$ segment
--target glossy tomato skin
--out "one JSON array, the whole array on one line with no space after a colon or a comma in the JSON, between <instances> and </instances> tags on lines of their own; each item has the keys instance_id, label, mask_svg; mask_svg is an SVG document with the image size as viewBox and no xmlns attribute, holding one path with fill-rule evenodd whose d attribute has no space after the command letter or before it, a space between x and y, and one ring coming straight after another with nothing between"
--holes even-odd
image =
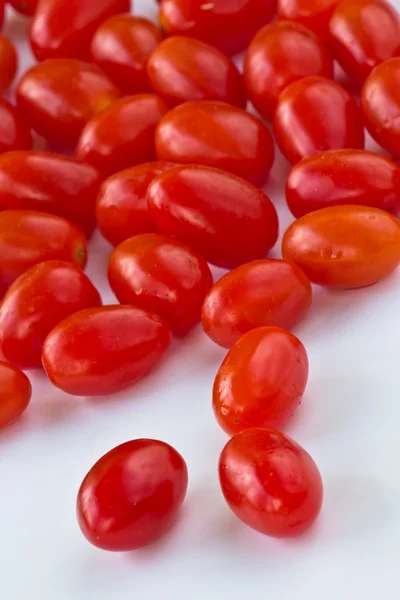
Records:
<instances>
[{"instance_id":1,"label":"glossy tomato skin","mask_svg":"<svg viewBox=\"0 0 400 600\"><path fill-rule=\"evenodd\" d=\"M294 216L298 218L308 213L330 206L350 204L368 206L396 212L400 206L400 168L394 162L382 155L372 152L360 150L333 150L317 153L302 160L293 167L289 175L286 186L286 199L289 207Z\"/></svg>"},{"instance_id":2,"label":"glossy tomato skin","mask_svg":"<svg viewBox=\"0 0 400 600\"><path fill-rule=\"evenodd\" d=\"M277 5L277 16L279 20L287 20L296 22L312 30L324 40L329 40L329 22L334 10L341 0L278 0Z\"/></svg>"},{"instance_id":3,"label":"glossy tomato skin","mask_svg":"<svg viewBox=\"0 0 400 600\"><path fill-rule=\"evenodd\" d=\"M4 297L0 306L0 349L5 359L22 369L37 368L41 367L41 352L45 338L58 323L70 315L80 310L101 305L101 299L98 292L80 268L74 264L63 261L47 261L34 266L20 276L10 287Z\"/></svg>"},{"instance_id":4,"label":"glossy tomato skin","mask_svg":"<svg viewBox=\"0 0 400 600\"><path fill-rule=\"evenodd\" d=\"M252 427L278 427L285 423L293 414L301 401L308 380L308 360L306 351L299 339L284 329L276 327L260 327L247 332L232 346L224 360L215 378L213 389L213 410L219 424L230 436Z\"/></svg>"},{"instance_id":5,"label":"glossy tomato skin","mask_svg":"<svg viewBox=\"0 0 400 600\"><path fill-rule=\"evenodd\" d=\"M251 428L236 435L228 442L222 452L219 463L219 475L222 492L230 508L241 521L258 532L275 537L289 537L301 534L312 526L320 513L323 499L323 486L321 476L315 462L305 450L290 438L282 433L273 429Z\"/></svg>"},{"instance_id":6,"label":"glossy tomato skin","mask_svg":"<svg viewBox=\"0 0 400 600\"><path fill-rule=\"evenodd\" d=\"M18 58L17 53L13 44L6 36L0 34L0 92L4 92L10 86L14 79L18 68Z\"/></svg>"},{"instance_id":7,"label":"glossy tomato skin","mask_svg":"<svg viewBox=\"0 0 400 600\"><path fill-rule=\"evenodd\" d=\"M215 47L196 39L182 36L174 36L163 41L155 50L149 59L147 66L147 70L151 84L155 92L160 95L169 106L174 107L186 101L203 100L214 100L223 101L243 108L248 104L241 74L232 61Z\"/></svg>"},{"instance_id":8,"label":"glossy tomato skin","mask_svg":"<svg viewBox=\"0 0 400 600\"><path fill-rule=\"evenodd\" d=\"M117 100L120 96L120 92L112 82L94 65L81 61L69 59L52 59L34 66L25 73L19 83L17 90L17 103L28 123L41 135L47 139L65 145L74 145L79 137L86 123L96 114Z\"/></svg>"},{"instance_id":9,"label":"glossy tomato skin","mask_svg":"<svg viewBox=\"0 0 400 600\"><path fill-rule=\"evenodd\" d=\"M95 221L95 204L102 180L101 176L93 167L80 163L72 158L55 153L31 151L9 152L0 157L0 209L4 210L15 209L37 210L61 216L76 224L88 235L93 232Z\"/></svg>"},{"instance_id":10,"label":"glossy tomato skin","mask_svg":"<svg viewBox=\"0 0 400 600\"><path fill-rule=\"evenodd\" d=\"M158 314L168 323L174 333L184 335L200 321L202 303L213 282L212 275L205 259L186 245L158 234L150 233L135 236L121 243L114 251L111 256L108 269L108 280L113 291L121 304L133 304Z\"/></svg>"},{"instance_id":11,"label":"glossy tomato skin","mask_svg":"<svg viewBox=\"0 0 400 600\"><path fill-rule=\"evenodd\" d=\"M162 119L157 128L155 140L158 159L172 162L207 165L228 171L260 186L265 183L274 160L274 147L272 138L266 126L254 116L241 109L222 102L210 101L194 101L185 103L173 109Z\"/></svg>"},{"instance_id":12,"label":"glossy tomato skin","mask_svg":"<svg viewBox=\"0 0 400 600\"><path fill-rule=\"evenodd\" d=\"M383 0L343 0L336 8L330 21L329 27L330 31L330 44L335 57L348 75L359 84L363 83L375 66L394 56L398 56L400 52L400 21L397 10Z\"/></svg>"},{"instance_id":13,"label":"glossy tomato skin","mask_svg":"<svg viewBox=\"0 0 400 600\"><path fill-rule=\"evenodd\" d=\"M160 9L160 20L163 30L168 36L175 35L183 35L199 39L215 46L225 53L234 54L243 51L248 45L251 39L258 29L272 19L275 9L275 3L271 0L238 0L234 2L228 2L224 0L214 0L208 4L201 0L163 0Z\"/></svg>"},{"instance_id":14,"label":"glossy tomato skin","mask_svg":"<svg viewBox=\"0 0 400 600\"><path fill-rule=\"evenodd\" d=\"M82 268L86 265L87 255L86 240L82 231L66 220L58 216L35 211L23 210L8 210L0 212L0 254L2 258L0 265L0 294L3 295L8 288L18 277L32 266L47 260L62 260L74 263Z\"/></svg>"},{"instance_id":15,"label":"glossy tomato skin","mask_svg":"<svg viewBox=\"0 0 400 600\"><path fill-rule=\"evenodd\" d=\"M96 396L112 394L128 387L145 376L158 365L169 347L171 338L171 330L161 318L138 307L129 306L112 305L84 310L72 315L57 325L50 333L44 343L42 354L43 365L51 382L57 387L70 394L80 396Z\"/></svg>"},{"instance_id":16,"label":"glossy tomato skin","mask_svg":"<svg viewBox=\"0 0 400 600\"><path fill-rule=\"evenodd\" d=\"M124 92L128 94L134 94L153 91L147 75L146 67L149 57L162 40L162 33L152 22L146 19L126 14L122 14L112 17L100 25L93 38L91 45L91 58L115 83Z\"/></svg>"},{"instance_id":17,"label":"glossy tomato skin","mask_svg":"<svg viewBox=\"0 0 400 600\"><path fill-rule=\"evenodd\" d=\"M33 16L39 0L8 0L9 4L18 12L26 16Z\"/></svg>"},{"instance_id":18,"label":"glossy tomato skin","mask_svg":"<svg viewBox=\"0 0 400 600\"><path fill-rule=\"evenodd\" d=\"M29 379L22 371L11 365L4 362L0 362L0 428L7 426L17 420L27 408L31 398L32 388Z\"/></svg>"},{"instance_id":19,"label":"glossy tomato skin","mask_svg":"<svg viewBox=\"0 0 400 600\"><path fill-rule=\"evenodd\" d=\"M84 479L78 493L77 504L77 517L80 528L89 542L102 549L112 551L127 551L136 549L149 544L165 534L175 522L187 491L188 475L186 463L180 454L165 442L148 439L137 439L120 445L105 454L90 470Z\"/></svg>"},{"instance_id":20,"label":"glossy tomato skin","mask_svg":"<svg viewBox=\"0 0 400 600\"><path fill-rule=\"evenodd\" d=\"M282 244L282 253L285 258L299 265L313 282L322 285L341 288L357 288L370 285L389 275L400 264L400 223L388 213L375 208L349 205L328 207L303 216L292 224L285 233Z\"/></svg>"},{"instance_id":21,"label":"glossy tomato skin","mask_svg":"<svg viewBox=\"0 0 400 600\"><path fill-rule=\"evenodd\" d=\"M32 136L29 128L18 108L14 106L4 98L0 97L0 154L16 150L27 150L32 148Z\"/></svg>"},{"instance_id":22,"label":"glossy tomato skin","mask_svg":"<svg viewBox=\"0 0 400 600\"><path fill-rule=\"evenodd\" d=\"M137 164L144 163L155 159L154 133L157 125L168 110L163 100L154 94L139 94L121 99L95 117L86 125L79 139L76 152L78 159L91 164L105 174L110 175Z\"/></svg>"},{"instance_id":23,"label":"glossy tomato skin","mask_svg":"<svg viewBox=\"0 0 400 600\"><path fill-rule=\"evenodd\" d=\"M229 173L208 167L193 165L177 166L165 172L153 180L148 187L147 194L150 215L160 230L167 235L181 240L194 248L210 262L219 266L230 268L256 258L263 258L274 245L278 236L278 220L275 208L265 194L247 181Z\"/></svg>"},{"instance_id":24,"label":"glossy tomato skin","mask_svg":"<svg viewBox=\"0 0 400 600\"><path fill-rule=\"evenodd\" d=\"M33 53L39 61L51 58L69 58L88 59L91 40L96 30L103 21L115 14L129 12L131 5L130 0L73 0L40 0L32 24L30 34L30 42Z\"/></svg>"},{"instance_id":25,"label":"glossy tomato skin","mask_svg":"<svg viewBox=\"0 0 400 600\"><path fill-rule=\"evenodd\" d=\"M284 21L267 25L258 32L255 36L246 52L244 64L244 78L249 98L259 113L268 120L272 120L276 107L279 95L284 88L291 83L306 76L319 75L329 78L333 77L333 61L325 44L310 30L297 23Z\"/></svg>"},{"instance_id":26,"label":"glossy tomato skin","mask_svg":"<svg viewBox=\"0 0 400 600\"><path fill-rule=\"evenodd\" d=\"M312 302L312 291L310 282L299 267L293 263L276 259L265 259L251 262L236 268L216 282L205 299L202 311L202 322L205 333L216 343L224 347L229 348L238 341L241 336L253 329L263 326L274 326L291 329L307 314Z\"/></svg>"},{"instance_id":27,"label":"glossy tomato skin","mask_svg":"<svg viewBox=\"0 0 400 600\"><path fill-rule=\"evenodd\" d=\"M281 94L278 101L273 123L275 138L280 149L289 162L294 164L303 158L320 151L334 149L349 148L360 149L364 148L364 131L361 113L354 99L347 90L338 83L328 79L314 76L302 79L287 86Z\"/></svg>"}]
</instances>

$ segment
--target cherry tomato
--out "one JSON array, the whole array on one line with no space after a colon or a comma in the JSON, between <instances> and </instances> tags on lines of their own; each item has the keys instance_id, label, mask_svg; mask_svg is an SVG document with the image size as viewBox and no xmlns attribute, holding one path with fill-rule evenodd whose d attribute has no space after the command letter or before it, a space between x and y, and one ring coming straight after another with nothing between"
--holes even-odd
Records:
<instances>
[{"instance_id":1,"label":"cherry tomato","mask_svg":"<svg viewBox=\"0 0 400 600\"><path fill-rule=\"evenodd\" d=\"M157 227L151 218L146 197L147 188L151 181L158 175L175 166L173 163L161 162L154 162L135 166L120 172L108 178L101 187L97 201L96 210L97 225L105 238L115 246L132 236L142 233L158 232Z\"/></svg>"},{"instance_id":2,"label":"cherry tomato","mask_svg":"<svg viewBox=\"0 0 400 600\"><path fill-rule=\"evenodd\" d=\"M18 68L18 58L17 53L13 44L6 36L0 34L0 92L4 92L10 86L14 79Z\"/></svg>"},{"instance_id":3,"label":"cherry tomato","mask_svg":"<svg viewBox=\"0 0 400 600\"><path fill-rule=\"evenodd\" d=\"M329 23L330 37L330 44L335 57L348 75L361 85L375 66L388 59L399 54L400 50L400 23L399 16L396 10L383 0L345 0L337 6Z\"/></svg>"},{"instance_id":4,"label":"cherry tomato","mask_svg":"<svg viewBox=\"0 0 400 600\"><path fill-rule=\"evenodd\" d=\"M274 160L274 147L272 138L266 126L258 119L244 110L222 102L210 101L194 101L188 102L173 109L161 120L156 131L155 141L158 159L168 161L182 163L194 163L212 166L231 172L259 186L265 183Z\"/></svg>"},{"instance_id":5,"label":"cherry tomato","mask_svg":"<svg viewBox=\"0 0 400 600\"><path fill-rule=\"evenodd\" d=\"M91 46L91 58L116 84L120 89L129 94L148 92L152 90L147 74L146 69L148 58L162 40L162 35L159 29L147 19L122 14L112 17L100 25L93 38Z\"/></svg>"},{"instance_id":6,"label":"cherry tomato","mask_svg":"<svg viewBox=\"0 0 400 600\"><path fill-rule=\"evenodd\" d=\"M0 213L0 295L2 295L15 280L32 266L47 260L63 260L74 263L83 268L86 263L87 257L86 240L84 234L76 227L61 217L40 212L25 210L7 210Z\"/></svg>"},{"instance_id":7,"label":"cherry tomato","mask_svg":"<svg viewBox=\"0 0 400 600\"><path fill-rule=\"evenodd\" d=\"M26 409L30 401L32 390L30 382L28 378L23 372L9 364L4 362L0 362L0 427L6 426L12 423L18 419Z\"/></svg>"},{"instance_id":8,"label":"cherry tomato","mask_svg":"<svg viewBox=\"0 0 400 600\"><path fill-rule=\"evenodd\" d=\"M39 134L49 140L68 145L74 145L87 122L96 114L111 104L120 97L120 92L108 78L94 65L75 60L65 59L55 59L46 61L33 67L24 74L17 88L17 102L28 122Z\"/></svg>"},{"instance_id":9,"label":"cherry tomato","mask_svg":"<svg viewBox=\"0 0 400 600\"><path fill-rule=\"evenodd\" d=\"M258 532L275 537L286 537L298 535L310 528L320 514L323 498L323 487L319 470L310 455L300 446L290 438L282 433L273 429L251 428L236 435L224 446L219 463L219 475L222 492L230 508L241 521Z\"/></svg>"},{"instance_id":10,"label":"cherry tomato","mask_svg":"<svg viewBox=\"0 0 400 600\"><path fill-rule=\"evenodd\" d=\"M163 41L153 53L148 61L147 70L152 87L164 100L167 104L173 107L186 101L195 100L218 100L242 107L246 106L247 100L242 77L237 68L231 60L213 46L192 38L176 36Z\"/></svg>"},{"instance_id":11,"label":"cherry tomato","mask_svg":"<svg viewBox=\"0 0 400 600\"><path fill-rule=\"evenodd\" d=\"M236 0L232 3L225 0L214 0L210 2L203 0L163 0L160 9L160 21L163 29L167 35L184 35L202 40L218 48L228 54L234 54L242 51L247 47L251 39L258 29L272 19L275 9L275 2L271 0Z\"/></svg>"},{"instance_id":12,"label":"cherry tomato","mask_svg":"<svg viewBox=\"0 0 400 600\"><path fill-rule=\"evenodd\" d=\"M43 211L61 216L79 225L88 236L93 230L95 221L95 204L101 181L99 173L92 166L81 164L73 159L60 154L45 152L22 151L6 153L0 156L0 209L29 209Z\"/></svg>"},{"instance_id":13,"label":"cherry tomato","mask_svg":"<svg viewBox=\"0 0 400 600\"><path fill-rule=\"evenodd\" d=\"M157 124L168 110L164 102L157 96L153 94L141 94L124 98L118 101L91 120L84 129L77 145L77 155L78 159L89 163L105 174L110 175L131 166L153 160L155 156L154 134Z\"/></svg>"},{"instance_id":14,"label":"cherry tomato","mask_svg":"<svg viewBox=\"0 0 400 600\"><path fill-rule=\"evenodd\" d=\"M57 387L70 394L80 396L92 396L107 395L124 389L145 376L158 365L169 347L171 336L170 329L161 318L138 307L115 305L83 310L72 315L57 325L50 333L44 343L42 354L43 365L51 382Z\"/></svg>"},{"instance_id":15,"label":"cherry tomato","mask_svg":"<svg viewBox=\"0 0 400 600\"><path fill-rule=\"evenodd\" d=\"M138 439L120 445L108 452L93 466L85 477L78 493L77 504L77 515L80 528L87 539L94 545L105 550L116 551L125 551L137 549L154 541L165 534L175 522L187 491L188 475L186 463L180 454L173 448L164 442L150 439Z\"/></svg>"},{"instance_id":16,"label":"cherry tomato","mask_svg":"<svg viewBox=\"0 0 400 600\"><path fill-rule=\"evenodd\" d=\"M284 156L293 164L305 157L323 150L347 148L364 148L364 131L361 113L354 99L347 90L335 81L316 76L303 78L287 86L281 94L279 98L273 124L276 141Z\"/></svg>"},{"instance_id":17,"label":"cherry tomato","mask_svg":"<svg viewBox=\"0 0 400 600\"><path fill-rule=\"evenodd\" d=\"M26 16L33 16L37 6L39 0L8 0L9 4L18 12Z\"/></svg>"},{"instance_id":18,"label":"cherry tomato","mask_svg":"<svg viewBox=\"0 0 400 600\"><path fill-rule=\"evenodd\" d=\"M310 280L321 285L343 288L357 288L370 285L389 275L400 264L400 224L394 217L379 209L360 206L334 206L319 210L301 217L290 226L283 237L282 252L285 259L293 261L302 268Z\"/></svg>"},{"instance_id":19,"label":"cherry tomato","mask_svg":"<svg viewBox=\"0 0 400 600\"><path fill-rule=\"evenodd\" d=\"M0 0L0 29L3 27L4 21L5 0Z\"/></svg>"},{"instance_id":20,"label":"cherry tomato","mask_svg":"<svg viewBox=\"0 0 400 600\"><path fill-rule=\"evenodd\" d=\"M162 232L171 237L176 237L196 249L211 263L230 268L256 258L263 258L278 240L278 220L275 208L263 192L245 180L220 170L196 165L175 167L161 174L150 183L147 193L150 216Z\"/></svg>"},{"instance_id":21,"label":"cherry tomato","mask_svg":"<svg viewBox=\"0 0 400 600\"><path fill-rule=\"evenodd\" d=\"M348 204L370 206L390 211L396 211L400 206L400 168L391 160L381 155L371 152L360 150L333 150L317 153L300 161L293 167L289 175L286 186L286 198L289 207L294 216L299 217L319 209L331 206Z\"/></svg>"},{"instance_id":22,"label":"cherry tomato","mask_svg":"<svg viewBox=\"0 0 400 600\"><path fill-rule=\"evenodd\" d=\"M20 368L25 369L41 367L41 352L45 338L58 323L70 315L84 309L101 305L101 299L98 292L80 268L74 264L62 261L50 260L33 266L19 277L9 288L0 306L0 347L2 354L6 360Z\"/></svg>"},{"instance_id":23,"label":"cherry tomato","mask_svg":"<svg viewBox=\"0 0 400 600\"><path fill-rule=\"evenodd\" d=\"M393 58L377 66L372 72L366 80L361 93L361 106L366 127L373 138L386 150L396 158L400 158L400 58Z\"/></svg>"},{"instance_id":24,"label":"cherry tomato","mask_svg":"<svg viewBox=\"0 0 400 600\"><path fill-rule=\"evenodd\" d=\"M251 262L238 267L227 274L214 284L204 302L202 312L202 323L205 332L214 342L229 349L244 334L253 329L263 326L275 326L291 329L307 314L312 302L312 291L310 282L298 266L285 260L265 259Z\"/></svg>"},{"instance_id":25,"label":"cherry tomato","mask_svg":"<svg viewBox=\"0 0 400 600\"><path fill-rule=\"evenodd\" d=\"M0 154L10 151L28 149L32 148L32 138L30 130L19 110L4 98L0 97Z\"/></svg>"},{"instance_id":26,"label":"cherry tomato","mask_svg":"<svg viewBox=\"0 0 400 600\"><path fill-rule=\"evenodd\" d=\"M73 0L41 0L35 13L30 32L30 41L33 53L39 61L50 58L71 58L88 59L91 40L97 28L103 22L114 14L130 12L131 4L130 0Z\"/></svg>"},{"instance_id":27,"label":"cherry tomato","mask_svg":"<svg viewBox=\"0 0 400 600\"><path fill-rule=\"evenodd\" d=\"M341 0L277 0L277 15L279 20L288 20L297 22L317 33L321 38L329 40L329 22L335 8Z\"/></svg>"},{"instance_id":28,"label":"cherry tomato","mask_svg":"<svg viewBox=\"0 0 400 600\"><path fill-rule=\"evenodd\" d=\"M177 335L183 335L200 322L201 307L205 297L213 282L212 276L206 261L196 252L179 242L154 233L135 236L121 243L111 255L108 271L109 284L121 304L133 304L154 312L160 315Z\"/></svg>"},{"instance_id":29,"label":"cherry tomato","mask_svg":"<svg viewBox=\"0 0 400 600\"><path fill-rule=\"evenodd\" d=\"M264 118L272 121L279 95L287 85L306 76L317 75L328 77L333 77L333 62L329 52L322 41L311 31L299 24L290 22L277 22L266 26L257 33L246 52L244 64L244 75L248 96L257 110Z\"/></svg>"}]
</instances>

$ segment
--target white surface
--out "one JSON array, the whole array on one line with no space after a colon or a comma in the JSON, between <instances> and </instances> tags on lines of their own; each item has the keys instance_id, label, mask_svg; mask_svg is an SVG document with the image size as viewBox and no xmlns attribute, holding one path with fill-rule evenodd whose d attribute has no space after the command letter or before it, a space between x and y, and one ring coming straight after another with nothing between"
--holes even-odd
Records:
<instances>
[{"instance_id":1,"label":"white surface","mask_svg":"<svg viewBox=\"0 0 400 600\"><path fill-rule=\"evenodd\" d=\"M279 541L262 536L240 524L224 503L217 479L218 455L227 439L214 420L211 405L211 385L225 352L208 340L199 327L182 342L176 344L158 372L130 390L113 398L95 400L70 397L51 387L43 374L33 373L34 397L23 421L0 435L0 566L1 572L0 599L10 600L118 600L226 598L230 600L249 598L292 600L366 600L378 598L397 599L400 594L398 567L400 556L400 480L399 463L400 271L375 287L351 292L334 292L316 288L313 310L296 332L307 348L311 367L309 384L302 405L286 431L310 452L320 467L325 487L325 503L318 524L307 536L291 541ZM128 554L105 553L91 546L82 536L75 520L75 497L82 478L97 459L116 444L139 437L159 438L173 444L188 462L190 484L181 519L172 532L156 545ZM97 236L90 244L90 263L87 271L107 302L114 301L104 278L110 247ZM267 190L279 209L282 232L290 219L281 193L289 166L281 159L276 162ZM3 31L22 40L29 20L14 18ZM136 0L136 14L156 16L156 9L151 0ZM27 66L32 60L23 41L19 45Z\"/></svg>"}]
</instances>

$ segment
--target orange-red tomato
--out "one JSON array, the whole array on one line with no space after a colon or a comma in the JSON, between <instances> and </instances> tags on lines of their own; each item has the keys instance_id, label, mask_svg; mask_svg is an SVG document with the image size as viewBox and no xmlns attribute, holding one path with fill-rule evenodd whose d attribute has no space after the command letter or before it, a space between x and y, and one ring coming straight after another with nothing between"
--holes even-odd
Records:
<instances>
[{"instance_id":1,"label":"orange-red tomato","mask_svg":"<svg viewBox=\"0 0 400 600\"><path fill-rule=\"evenodd\" d=\"M373 68L382 62L400 53L400 18L395 8L383 0L343 0L337 7L329 23L330 35L330 45L336 58L346 73L358 83L362 84Z\"/></svg>"},{"instance_id":2,"label":"orange-red tomato","mask_svg":"<svg viewBox=\"0 0 400 600\"><path fill-rule=\"evenodd\" d=\"M40 212L25 210L7 210L0 213L0 295L4 294L13 281L32 266L47 260L63 260L74 263L82 268L86 265L87 256L86 239L82 231L61 217Z\"/></svg>"},{"instance_id":3,"label":"orange-red tomato","mask_svg":"<svg viewBox=\"0 0 400 600\"><path fill-rule=\"evenodd\" d=\"M0 306L0 349L5 359L14 365L24 369L41 367L41 352L45 338L58 323L70 315L80 310L101 305L101 299L98 292L80 268L74 264L63 261L50 260L33 266L19 277L10 287L4 297Z\"/></svg>"},{"instance_id":4,"label":"orange-red tomato","mask_svg":"<svg viewBox=\"0 0 400 600\"><path fill-rule=\"evenodd\" d=\"M126 14L121 14L104 21L97 30L92 40L91 47L91 58L116 84L120 89L129 94L148 92L152 90L147 74L146 67L149 57L163 38L161 32L153 23L146 19Z\"/></svg>"},{"instance_id":5,"label":"orange-red tomato","mask_svg":"<svg viewBox=\"0 0 400 600\"><path fill-rule=\"evenodd\" d=\"M17 103L30 125L41 135L47 139L63 144L71 145L75 144L86 123L96 114L111 104L120 97L120 92L110 80L101 71L97 66L77 60L65 59L52 59L34 66L25 73L19 83L17 90Z\"/></svg>"},{"instance_id":6,"label":"orange-red tomato","mask_svg":"<svg viewBox=\"0 0 400 600\"><path fill-rule=\"evenodd\" d=\"M152 54L147 65L147 70L152 87L164 100L168 105L173 107L186 101L195 100L218 100L242 107L246 106L247 100L242 77L234 63L225 55L213 46L196 39L182 36L174 36L163 41Z\"/></svg>"},{"instance_id":7,"label":"orange-red tomato","mask_svg":"<svg viewBox=\"0 0 400 600\"><path fill-rule=\"evenodd\" d=\"M0 34L0 92L4 92L11 84L15 77L18 66L18 58L17 53L13 44L6 36Z\"/></svg>"},{"instance_id":8,"label":"orange-red tomato","mask_svg":"<svg viewBox=\"0 0 400 600\"><path fill-rule=\"evenodd\" d=\"M18 150L27 150L32 148L32 136L29 128L18 108L14 106L4 98L0 97L0 154L11 151Z\"/></svg>"},{"instance_id":9,"label":"orange-red tomato","mask_svg":"<svg viewBox=\"0 0 400 600\"><path fill-rule=\"evenodd\" d=\"M400 264L400 223L388 213L375 208L349 205L328 207L303 216L292 224L285 233L282 244L282 252L285 259L293 261L302 268L311 281L321 285L343 288L357 288L370 285L389 275Z\"/></svg>"},{"instance_id":10,"label":"orange-red tomato","mask_svg":"<svg viewBox=\"0 0 400 600\"><path fill-rule=\"evenodd\" d=\"M171 336L170 329L161 318L138 307L114 305L83 310L67 318L54 328L45 340L42 355L43 365L51 382L57 387L70 394L80 396L94 396L110 394L124 389L145 376L157 366L169 348Z\"/></svg>"},{"instance_id":11,"label":"orange-red tomato","mask_svg":"<svg viewBox=\"0 0 400 600\"><path fill-rule=\"evenodd\" d=\"M252 427L278 427L290 418L301 401L308 380L308 360L306 351L299 339L287 331L277 327L261 327L249 331L238 340L228 352L215 378L213 389L213 407L218 423L230 436Z\"/></svg>"},{"instance_id":12,"label":"orange-red tomato","mask_svg":"<svg viewBox=\"0 0 400 600\"><path fill-rule=\"evenodd\" d=\"M154 233L135 236L121 243L114 251L111 256L108 269L108 277L111 288L121 304L133 304L160 315L177 335L183 335L200 322L201 309L203 301L213 282L211 272L204 258L187 246L179 242Z\"/></svg>"},{"instance_id":13,"label":"orange-red tomato","mask_svg":"<svg viewBox=\"0 0 400 600\"><path fill-rule=\"evenodd\" d=\"M393 161L377 153L361 150L333 150L314 154L298 162L292 169L289 175L286 186L286 200L291 211L296 217L300 217L308 213L325 207L346 204L370 206L390 211L396 211L400 206L400 168Z\"/></svg>"},{"instance_id":14,"label":"orange-red tomato","mask_svg":"<svg viewBox=\"0 0 400 600\"><path fill-rule=\"evenodd\" d=\"M222 102L210 101L192 101L176 107L167 114L158 125L155 138L157 155L159 160L181 163L195 163L219 168L244 178L256 185L264 185L274 160L274 147L272 138L266 126L258 119L244 110Z\"/></svg>"},{"instance_id":15,"label":"orange-red tomato","mask_svg":"<svg viewBox=\"0 0 400 600\"><path fill-rule=\"evenodd\" d=\"M8 0L9 4L18 12L26 16L32 16L36 9L39 0Z\"/></svg>"},{"instance_id":16,"label":"orange-red tomato","mask_svg":"<svg viewBox=\"0 0 400 600\"><path fill-rule=\"evenodd\" d=\"M317 75L328 77L333 77L333 61L327 48L321 40L310 30L297 23L282 21L265 26L255 36L247 50L244 63L244 78L249 98L257 110L264 118L271 120L274 114L279 95L287 85L306 76Z\"/></svg>"},{"instance_id":17,"label":"orange-red tomato","mask_svg":"<svg viewBox=\"0 0 400 600\"><path fill-rule=\"evenodd\" d=\"M255 328L263 326L275 326L291 329L307 314L312 302L312 289L308 279L296 264L284 260L264 259L251 262L238 267L227 274L214 284L204 302L202 312L202 324L207 335L215 342L223 347L230 348L242 335Z\"/></svg>"},{"instance_id":18,"label":"orange-red tomato","mask_svg":"<svg viewBox=\"0 0 400 600\"><path fill-rule=\"evenodd\" d=\"M322 77L310 76L294 82L284 89L279 98L273 122L274 131L277 144L288 161L294 164L303 158L322 150L349 148L364 148L364 131L361 113L354 99L346 89L336 82Z\"/></svg>"},{"instance_id":19,"label":"orange-red tomato","mask_svg":"<svg viewBox=\"0 0 400 600\"><path fill-rule=\"evenodd\" d=\"M155 159L154 133L157 125L168 109L162 99L153 94L141 94L121 99L108 108L97 115L86 125L79 139L76 152L78 159L87 162L97 168L106 175L110 175L131 166Z\"/></svg>"},{"instance_id":20,"label":"orange-red tomato","mask_svg":"<svg viewBox=\"0 0 400 600\"><path fill-rule=\"evenodd\" d=\"M329 39L329 22L333 12L341 0L277 0L277 15L279 20L288 20L297 22L307 27L312 30L325 40Z\"/></svg>"},{"instance_id":21,"label":"orange-red tomato","mask_svg":"<svg viewBox=\"0 0 400 600\"><path fill-rule=\"evenodd\" d=\"M20 370L9 364L4 362L0 362L0 427L6 426L12 423L18 419L26 409L31 399L32 388L28 377Z\"/></svg>"}]
</instances>

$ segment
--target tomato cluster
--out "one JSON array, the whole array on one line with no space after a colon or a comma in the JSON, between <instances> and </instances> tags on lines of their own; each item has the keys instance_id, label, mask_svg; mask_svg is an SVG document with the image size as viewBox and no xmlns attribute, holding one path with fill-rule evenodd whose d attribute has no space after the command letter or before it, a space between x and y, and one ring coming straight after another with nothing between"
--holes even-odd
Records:
<instances>
[{"instance_id":1,"label":"tomato cluster","mask_svg":"<svg viewBox=\"0 0 400 600\"><path fill-rule=\"evenodd\" d=\"M29 42L38 62L21 76L16 86L16 104L0 97L0 355L0 427L19 419L31 400L31 384L21 369L43 368L53 385L74 396L108 395L128 387L154 371L169 350L172 336L182 337L200 323L211 340L229 350L215 377L211 402L218 422L230 438L219 458L220 487L231 510L252 529L277 537L295 535L308 529L319 515L323 498L322 480L315 462L301 446L275 428L283 428L301 403L310 371L305 346L291 331L312 308L312 284L347 289L371 285L389 275L400 263L400 224L394 215L400 208L400 168L391 158L364 149L364 127L393 158L400 158L400 18L386 0L278 0L276 10L273 0L160 0L158 25L131 14L131 0L8 0L14 9L32 18ZM141 439L124 443L104 455L88 472L78 493L77 512L80 528L89 541L102 549L123 551L139 548L162 536L175 522L188 487L187 463L173 447L159 440ZM292 167L286 182L286 203L296 219L283 234L281 259L267 257L279 238L278 212L262 187L267 181L275 159L275 142ZM84 272L91 236L96 226L114 247L106 269L109 284L119 303L104 306L97 290ZM0 93L12 86L18 67L18 56L10 39L0 34ZM335 59L360 92L360 105L346 87L333 79ZM38 150L31 130L65 153ZM209 263L231 270L214 283ZM245 50L242 74L231 56ZM272 130L248 107L250 102Z\"/></svg>"}]
</instances>

